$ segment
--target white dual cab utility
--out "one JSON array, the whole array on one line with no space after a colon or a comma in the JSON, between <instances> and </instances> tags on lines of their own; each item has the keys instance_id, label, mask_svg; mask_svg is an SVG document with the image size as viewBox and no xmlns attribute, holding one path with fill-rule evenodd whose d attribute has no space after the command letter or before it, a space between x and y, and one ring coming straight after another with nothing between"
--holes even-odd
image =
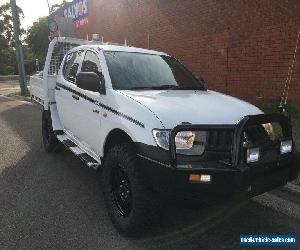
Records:
<instances>
[{"instance_id":1,"label":"white dual cab utility","mask_svg":"<svg viewBox=\"0 0 300 250\"><path fill-rule=\"evenodd\" d=\"M261 110L248 103L229 96L206 89L202 79L194 76L192 72L176 59L164 53L151 50L60 37L53 39L50 43L43 74L36 75L31 78L31 99L43 105L42 126L43 143L46 150L51 153L62 143L94 169L103 168L103 189L107 208L113 223L120 232L129 235L136 233L152 218L159 215L159 207L163 198L178 197L187 197L204 199L208 196L242 194L247 197L259 194L296 178L298 172L290 122L286 116L279 114L263 114Z\"/></svg>"}]
</instances>

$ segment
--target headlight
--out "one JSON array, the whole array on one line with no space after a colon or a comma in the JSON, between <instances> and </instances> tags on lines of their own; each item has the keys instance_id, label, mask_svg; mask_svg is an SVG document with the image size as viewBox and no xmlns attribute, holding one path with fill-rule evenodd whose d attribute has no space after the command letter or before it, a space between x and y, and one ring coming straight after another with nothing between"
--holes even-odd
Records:
<instances>
[{"instance_id":1,"label":"headlight","mask_svg":"<svg viewBox=\"0 0 300 250\"><path fill-rule=\"evenodd\" d=\"M180 131L182 132L178 132L175 138L175 141L176 149L189 149L193 147L195 139L195 132L193 131Z\"/></svg>"},{"instance_id":2,"label":"headlight","mask_svg":"<svg viewBox=\"0 0 300 250\"><path fill-rule=\"evenodd\" d=\"M192 155L200 155L204 152L206 141L207 136L206 132L202 131L182 131L177 133L175 137L176 152L181 154ZM153 135L156 142L158 146L164 149L169 150L169 142L170 130L160 130L154 129L153 131Z\"/></svg>"},{"instance_id":3,"label":"headlight","mask_svg":"<svg viewBox=\"0 0 300 250\"><path fill-rule=\"evenodd\" d=\"M272 140L276 139L275 138L273 127L271 123L265 123L267 124L262 124L262 125L266 131L269 135Z\"/></svg>"},{"instance_id":4,"label":"headlight","mask_svg":"<svg viewBox=\"0 0 300 250\"><path fill-rule=\"evenodd\" d=\"M155 140L158 146L166 150L169 150L169 140L170 130L159 130L155 129L152 131Z\"/></svg>"}]
</instances>

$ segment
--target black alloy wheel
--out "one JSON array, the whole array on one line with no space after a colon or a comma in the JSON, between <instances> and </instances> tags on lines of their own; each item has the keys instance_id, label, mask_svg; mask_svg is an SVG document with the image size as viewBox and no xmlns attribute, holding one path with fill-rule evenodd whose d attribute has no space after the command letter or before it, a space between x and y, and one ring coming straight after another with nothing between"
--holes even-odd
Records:
<instances>
[{"instance_id":1,"label":"black alloy wheel","mask_svg":"<svg viewBox=\"0 0 300 250\"><path fill-rule=\"evenodd\" d=\"M119 232L126 236L133 236L141 233L145 230L149 228L150 224L153 224L160 215L160 201L158 197L146 183L145 176L141 174L135 148L132 143L123 143L125 144L117 145L110 149L104 159L102 178L103 191L108 214L112 222Z\"/></svg>"},{"instance_id":2,"label":"black alloy wheel","mask_svg":"<svg viewBox=\"0 0 300 250\"><path fill-rule=\"evenodd\" d=\"M120 216L127 217L128 217L131 211L132 207L132 194L130 184L130 182L127 175L124 170L124 169L125 168L120 165L118 165L112 169L111 173L110 182L111 180L110 186L111 184L111 197L114 205L118 212L119 212Z\"/></svg>"}]
</instances>

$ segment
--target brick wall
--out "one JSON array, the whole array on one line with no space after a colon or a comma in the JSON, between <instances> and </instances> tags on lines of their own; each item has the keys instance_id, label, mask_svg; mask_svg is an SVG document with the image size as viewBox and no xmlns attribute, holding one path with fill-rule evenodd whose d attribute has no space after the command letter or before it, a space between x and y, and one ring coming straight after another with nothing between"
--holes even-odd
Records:
<instances>
[{"instance_id":1,"label":"brick wall","mask_svg":"<svg viewBox=\"0 0 300 250\"><path fill-rule=\"evenodd\" d=\"M155 0L90 0L90 21L88 26L80 28L77 32L78 36L85 38L87 34L97 33L104 37L104 41L123 42L126 38L130 45L147 48L164 51L175 56L187 65L195 74L200 75L205 79L208 88L253 101L268 101L277 99L281 94L287 71L292 59L298 29L300 29L300 0L294 0ZM291 102L300 104L300 56L298 53L289 97Z\"/></svg>"}]
</instances>

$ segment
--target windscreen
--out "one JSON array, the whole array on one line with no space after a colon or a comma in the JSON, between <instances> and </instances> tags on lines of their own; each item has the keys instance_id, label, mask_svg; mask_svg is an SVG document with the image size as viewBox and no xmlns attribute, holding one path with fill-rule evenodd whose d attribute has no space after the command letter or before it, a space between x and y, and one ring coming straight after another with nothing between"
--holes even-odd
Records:
<instances>
[{"instance_id":1,"label":"windscreen","mask_svg":"<svg viewBox=\"0 0 300 250\"><path fill-rule=\"evenodd\" d=\"M164 55L157 55L137 53L121 52L106 51L105 55L111 79L112 83L114 89L132 90L141 89L186 89L205 90L201 81L196 78L190 71L177 60L172 57Z\"/></svg>"}]
</instances>

